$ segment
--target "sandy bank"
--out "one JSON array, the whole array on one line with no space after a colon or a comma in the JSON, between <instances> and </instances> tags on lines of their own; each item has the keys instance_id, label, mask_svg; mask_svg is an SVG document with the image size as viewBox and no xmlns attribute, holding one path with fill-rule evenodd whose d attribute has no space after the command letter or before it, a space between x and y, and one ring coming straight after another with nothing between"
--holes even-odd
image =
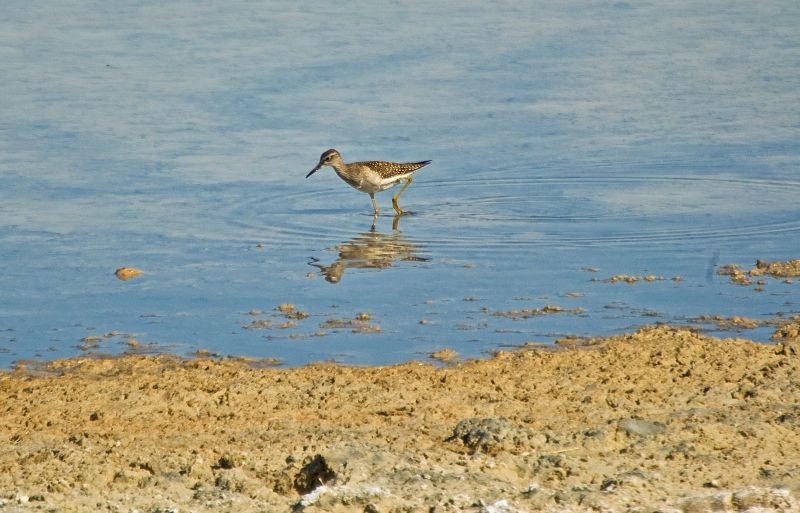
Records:
<instances>
[{"instance_id":1,"label":"sandy bank","mask_svg":"<svg viewBox=\"0 0 800 513\"><path fill-rule=\"evenodd\" d=\"M444 511L757 511L792 511L800 494L800 339L790 337L770 346L739 339L718 339L660 326L600 341L590 347L500 354L494 359L444 368L415 363L383 368L351 368L322 364L299 369L260 369L239 361L134 356L105 360L81 358L0 374L0 511L239 511L439 512Z\"/></svg>"}]
</instances>

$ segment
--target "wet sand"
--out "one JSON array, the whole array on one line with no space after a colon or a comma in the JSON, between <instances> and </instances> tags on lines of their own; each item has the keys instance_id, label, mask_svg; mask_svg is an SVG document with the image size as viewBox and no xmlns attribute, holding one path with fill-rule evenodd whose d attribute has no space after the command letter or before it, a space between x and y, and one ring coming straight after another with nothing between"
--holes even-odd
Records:
<instances>
[{"instance_id":1,"label":"wet sand","mask_svg":"<svg viewBox=\"0 0 800 513\"><path fill-rule=\"evenodd\" d=\"M77 358L0 374L0 507L3 511L242 512L271 511L341 512L554 511L798 511L800 499L800 339L787 323L773 346L740 339L719 339L667 327L649 327L629 335L591 341L564 349L535 348L444 368L417 362L390 367L354 368L323 364L296 369L259 368L254 362L197 358L188 361L168 356L127 356L110 359Z\"/></svg>"}]
</instances>

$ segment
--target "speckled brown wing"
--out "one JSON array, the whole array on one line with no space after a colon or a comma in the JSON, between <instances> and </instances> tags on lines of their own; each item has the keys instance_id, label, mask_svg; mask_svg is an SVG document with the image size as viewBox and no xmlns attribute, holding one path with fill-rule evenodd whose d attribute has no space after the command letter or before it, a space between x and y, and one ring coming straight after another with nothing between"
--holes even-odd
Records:
<instances>
[{"instance_id":1,"label":"speckled brown wing","mask_svg":"<svg viewBox=\"0 0 800 513\"><path fill-rule=\"evenodd\" d=\"M417 170L429 164L432 161L428 160L429 161L423 161L411 163L399 163L380 161L375 161L359 162L358 164L367 166L375 171L384 179L391 178L397 176L402 176Z\"/></svg>"}]
</instances>

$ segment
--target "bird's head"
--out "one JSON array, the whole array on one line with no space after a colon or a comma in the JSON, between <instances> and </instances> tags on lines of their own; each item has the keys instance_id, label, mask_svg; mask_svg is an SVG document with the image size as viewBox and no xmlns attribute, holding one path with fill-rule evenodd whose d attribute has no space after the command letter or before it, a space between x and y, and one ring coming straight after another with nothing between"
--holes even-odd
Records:
<instances>
[{"instance_id":1,"label":"bird's head","mask_svg":"<svg viewBox=\"0 0 800 513\"><path fill-rule=\"evenodd\" d=\"M329 149L322 154L320 158L319 162L306 176L306 178L310 177L313 174L320 169L325 166L330 166L332 167L342 162L341 157L338 151L334 149Z\"/></svg>"}]
</instances>

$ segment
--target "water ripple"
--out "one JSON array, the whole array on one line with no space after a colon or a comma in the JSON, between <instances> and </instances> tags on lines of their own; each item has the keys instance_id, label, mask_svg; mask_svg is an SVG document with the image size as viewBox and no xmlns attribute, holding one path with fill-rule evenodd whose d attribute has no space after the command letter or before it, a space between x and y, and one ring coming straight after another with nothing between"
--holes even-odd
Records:
<instances>
[{"instance_id":1,"label":"water ripple","mask_svg":"<svg viewBox=\"0 0 800 513\"><path fill-rule=\"evenodd\" d=\"M403 205L415 213L399 223L411 242L433 248L491 251L513 250L528 246L564 246L597 247L625 244L665 244L714 242L768 235L787 235L800 233L800 182L721 177L649 176L594 175L590 176L509 176L489 173L476 178L418 180L404 196ZM338 241L347 239L371 221L368 198L363 194L363 206L352 196L343 206L333 202L345 194L356 194L341 184L281 194L251 195L223 215L249 237L280 245L319 245L320 241ZM378 230L389 222L382 218Z\"/></svg>"}]
</instances>

